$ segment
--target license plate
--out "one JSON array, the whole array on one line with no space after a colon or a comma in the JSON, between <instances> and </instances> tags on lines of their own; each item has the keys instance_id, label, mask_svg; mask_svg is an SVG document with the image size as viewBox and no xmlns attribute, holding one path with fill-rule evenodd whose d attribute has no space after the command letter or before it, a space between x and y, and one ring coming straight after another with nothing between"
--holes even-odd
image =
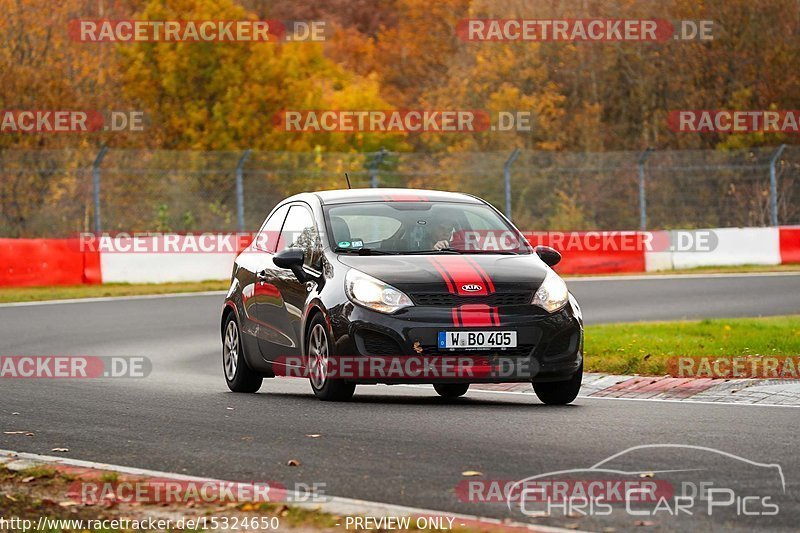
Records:
<instances>
[{"instance_id":1,"label":"license plate","mask_svg":"<svg viewBox=\"0 0 800 533\"><path fill-rule=\"evenodd\" d=\"M494 349L513 348L517 347L517 331L440 331L438 337L438 349Z\"/></svg>"}]
</instances>

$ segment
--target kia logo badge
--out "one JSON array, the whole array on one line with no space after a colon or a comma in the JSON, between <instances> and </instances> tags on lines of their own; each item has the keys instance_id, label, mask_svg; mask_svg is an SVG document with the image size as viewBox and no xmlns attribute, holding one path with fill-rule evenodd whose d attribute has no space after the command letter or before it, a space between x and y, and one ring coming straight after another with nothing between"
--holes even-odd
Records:
<instances>
[{"instance_id":1,"label":"kia logo badge","mask_svg":"<svg viewBox=\"0 0 800 533\"><path fill-rule=\"evenodd\" d=\"M481 285L477 284L466 284L461 287L463 291L473 292L482 290L483 288Z\"/></svg>"}]
</instances>

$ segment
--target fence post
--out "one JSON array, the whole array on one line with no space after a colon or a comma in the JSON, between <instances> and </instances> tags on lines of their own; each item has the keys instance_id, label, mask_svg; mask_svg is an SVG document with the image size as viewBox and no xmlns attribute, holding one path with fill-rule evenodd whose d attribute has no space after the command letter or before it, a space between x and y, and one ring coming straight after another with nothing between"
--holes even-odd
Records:
<instances>
[{"instance_id":1,"label":"fence post","mask_svg":"<svg viewBox=\"0 0 800 533\"><path fill-rule=\"evenodd\" d=\"M108 146L104 144L97 155L92 166L93 201L94 219L94 230L97 235L101 232L101 204L100 199L101 177L100 166L108 150Z\"/></svg>"},{"instance_id":2,"label":"fence post","mask_svg":"<svg viewBox=\"0 0 800 533\"><path fill-rule=\"evenodd\" d=\"M370 188L378 188L378 176L377 171L379 167L388 153L385 148L382 147L379 151L373 154L373 159L368 163L368 167L370 178Z\"/></svg>"},{"instance_id":3,"label":"fence post","mask_svg":"<svg viewBox=\"0 0 800 533\"><path fill-rule=\"evenodd\" d=\"M640 231L646 231L647 227L647 216L646 191L645 162L653 151L653 147L647 147L640 155L638 161L638 182L639 196L640 218Z\"/></svg>"},{"instance_id":4,"label":"fence post","mask_svg":"<svg viewBox=\"0 0 800 533\"><path fill-rule=\"evenodd\" d=\"M515 148L506 161L503 166L504 180L505 206L505 216L510 220L512 216L511 191L510 170L512 164L518 157L520 153L520 149Z\"/></svg>"},{"instance_id":5,"label":"fence post","mask_svg":"<svg viewBox=\"0 0 800 533\"><path fill-rule=\"evenodd\" d=\"M238 232L244 232L245 228L244 207L243 169L243 167L251 152L251 149L246 149L237 163L235 175L236 197L237 212Z\"/></svg>"},{"instance_id":6,"label":"fence post","mask_svg":"<svg viewBox=\"0 0 800 533\"><path fill-rule=\"evenodd\" d=\"M776 164L787 145L783 144L772 154L770 161L770 226L778 226L778 209L777 186Z\"/></svg>"}]
</instances>

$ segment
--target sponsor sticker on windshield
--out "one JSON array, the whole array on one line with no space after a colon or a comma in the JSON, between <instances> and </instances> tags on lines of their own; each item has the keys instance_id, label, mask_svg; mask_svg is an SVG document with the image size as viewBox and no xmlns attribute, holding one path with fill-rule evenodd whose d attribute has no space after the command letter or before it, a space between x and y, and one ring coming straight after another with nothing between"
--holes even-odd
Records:
<instances>
[{"instance_id":1,"label":"sponsor sticker on windshield","mask_svg":"<svg viewBox=\"0 0 800 533\"><path fill-rule=\"evenodd\" d=\"M352 240L348 240L342 241L337 242L337 247L345 249L351 248L355 249L358 248L362 248L364 245L362 239L356 239Z\"/></svg>"}]
</instances>

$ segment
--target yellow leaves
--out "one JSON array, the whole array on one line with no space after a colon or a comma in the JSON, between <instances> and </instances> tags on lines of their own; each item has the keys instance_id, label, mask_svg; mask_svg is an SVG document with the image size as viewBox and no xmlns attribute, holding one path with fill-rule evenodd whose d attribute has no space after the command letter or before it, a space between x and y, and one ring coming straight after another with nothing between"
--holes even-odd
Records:
<instances>
[{"instance_id":1,"label":"yellow leaves","mask_svg":"<svg viewBox=\"0 0 800 533\"><path fill-rule=\"evenodd\" d=\"M755 31L716 34L712 43L670 43L660 44L499 42L465 43L453 32L458 20L469 17L529 17L523 1L501 9L487 0L396 0L367 14L335 13L330 18L328 43L135 43L94 45L70 41L63 29L69 19L77 17L76 2L0 0L0 101L35 107L140 108L153 119L146 136L132 136L132 140L165 148L310 150L318 144L326 151L416 147L440 150L506 150L513 146L549 150L595 151L641 143L643 136L657 139L666 126L662 101L677 109L713 104L719 108L781 108L798 87L795 77L785 75L797 61L796 26L790 17L775 25L775 11L753 9L743 0L736 0L717 7L714 19L722 21L719 28L768 28L777 46L763 47ZM532 131L502 134L395 136L366 134L287 135L273 130L270 118L279 109L335 108L352 109L416 108L517 110L533 112L535 119ZM234 20L263 18L277 6L245 8L236 0L153 0L105 4L103 16L114 19L187 20ZM725 137L720 146L732 148L783 140L776 134L754 133ZM561 3L546 8L542 17L578 18L590 15L583 8ZM705 11L691 2L681 2L673 18L709 18L686 14ZM617 8L632 18L646 15L634 0L624 0ZM81 142L78 137L52 136L46 139L49 147ZM300 8L282 7L283 20L295 13L310 13ZM694 142L690 135L666 141L688 145ZM767 97L754 88L764 82L772 88ZM33 144L39 139L24 136L13 143ZM138 14L126 11L139 5Z\"/></svg>"},{"instance_id":2,"label":"yellow leaves","mask_svg":"<svg viewBox=\"0 0 800 533\"><path fill-rule=\"evenodd\" d=\"M311 150L318 144L326 151L350 151L353 137L342 134L287 134L275 128L271 120L280 111L290 109L377 109L390 107L381 96L381 89L377 75L364 78L347 72L325 56L320 43L155 43L133 43L122 56L126 95L140 102L156 116L166 148L233 150L245 147L268 150ZM153 0L144 7L142 17L154 19L239 19L254 16L230 1L214 2L207 0L174 0L164 3ZM364 146L376 149L381 142L391 149L396 145L397 138L368 134L361 141Z\"/></svg>"}]
</instances>

